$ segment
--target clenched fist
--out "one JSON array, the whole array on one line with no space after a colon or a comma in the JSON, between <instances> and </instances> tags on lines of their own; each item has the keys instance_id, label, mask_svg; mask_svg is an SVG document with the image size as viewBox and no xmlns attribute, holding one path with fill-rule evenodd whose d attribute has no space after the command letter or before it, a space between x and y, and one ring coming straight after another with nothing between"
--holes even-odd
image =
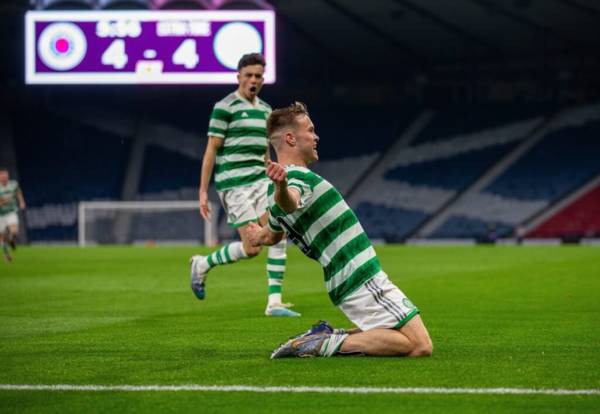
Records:
<instances>
[{"instance_id":1,"label":"clenched fist","mask_svg":"<svg viewBox=\"0 0 600 414\"><path fill-rule=\"evenodd\" d=\"M287 172L284 167L276 162L269 160L267 164L266 174L274 183L279 184L287 182Z\"/></svg>"}]
</instances>

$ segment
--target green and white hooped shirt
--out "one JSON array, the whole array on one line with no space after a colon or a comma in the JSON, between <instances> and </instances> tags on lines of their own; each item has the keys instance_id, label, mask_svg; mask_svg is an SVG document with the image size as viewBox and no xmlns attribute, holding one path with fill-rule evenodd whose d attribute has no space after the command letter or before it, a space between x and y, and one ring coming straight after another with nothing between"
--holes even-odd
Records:
<instances>
[{"instance_id":1,"label":"green and white hooped shirt","mask_svg":"<svg viewBox=\"0 0 600 414\"><path fill-rule=\"evenodd\" d=\"M17 194L19 187L18 182L13 180L9 180L6 186L0 185L0 198L5 199L3 198L7 197L11 200L8 203L0 205L0 215L4 215L15 212L18 212L19 209L17 201Z\"/></svg>"},{"instance_id":2,"label":"green and white hooped shirt","mask_svg":"<svg viewBox=\"0 0 600 414\"><path fill-rule=\"evenodd\" d=\"M217 151L215 171L215 183L217 191L222 191L236 187L249 185L266 178L265 155L268 150L268 140L266 134L266 121L271 111L271 107L265 102L257 97L256 104L252 104L236 91L230 94L220 101L216 103L211 114L208 131L208 135L223 138L225 144Z\"/></svg>"},{"instance_id":3,"label":"green and white hooped shirt","mask_svg":"<svg viewBox=\"0 0 600 414\"><path fill-rule=\"evenodd\" d=\"M301 196L299 208L291 214L286 214L274 201L274 184L270 183L268 190L268 200L270 212L268 224L271 231L276 232L285 231L290 239L302 250L305 255L319 262L323 268L326 288L333 303L337 305L381 271L381 266L371 243L354 213L334 186L318 175L304 167L287 166L288 186L298 189Z\"/></svg>"}]
</instances>

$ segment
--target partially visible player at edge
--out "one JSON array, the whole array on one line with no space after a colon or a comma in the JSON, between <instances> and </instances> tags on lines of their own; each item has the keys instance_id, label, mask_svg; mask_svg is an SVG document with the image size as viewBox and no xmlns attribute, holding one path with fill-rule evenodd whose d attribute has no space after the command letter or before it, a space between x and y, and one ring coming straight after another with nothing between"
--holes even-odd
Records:
<instances>
[{"instance_id":1,"label":"partially visible player at edge","mask_svg":"<svg viewBox=\"0 0 600 414\"><path fill-rule=\"evenodd\" d=\"M262 247L249 245L244 228L250 223L259 221L264 224L266 220L267 197L266 192L269 181L265 174L265 163L269 158L269 146L266 134L266 120L271 111L271 107L257 96L263 84L265 61L262 55L255 53L243 55L238 64L238 89L215 104L210 119L208 134L208 142L203 158L199 193L200 213L205 220L211 220L211 213L208 202L208 188L215 164L215 184L219 197L227 215L229 224L238 230L241 240L227 245L207 256L193 256L191 260L191 279L192 289L198 299L204 299L207 274L215 266L234 263L240 260L254 257L260 253ZM268 293L268 302L265 312L266 316L301 316L288 308L294 305L282 303L282 285L286 262L286 242L283 238L279 243L269 247L267 263Z\"/></svg>"},{"instance_id":2,"label":"partially visible player at edge","mask_svg":"<svg viewBox=\"0 0 600 414\"><path fill-rule=\"evenodd\" d=\"M16 241L18 233L19 220L18 217L18 211L26 208L24 197L17 181L10 179L8 170L4 167L0 167L0 244L2 248L5 260L10 262L12 257L9 251L9 245L14 251L16 248Z\"/></svg>"},{"instance_id":3,"label":"partially visible player at edge","mask_svg":"<svg viewBox=\"0 0 600 414\"><path fill-rule=\"evenodd\" d=\"M267 130L270 141L277 153L278 163L268 162L267 175L272 181L268 189L270 216L266 227L253 223L247 226L248 238L252 245L271 245L281 241L285 232L307 256L319 262L324 270L325 284L332 302L358 327L349 331L334 329L325 322L316 325L306 333L291 339L273 352L271 359L292 356L332 356L336 354L362 354L378 356L429 356L432 352L432 342L417 309L400 289L393 284L382 269L371 243L354 213L337 190L327 181L305 167L318 159L317 146L319 139L305 105L297 102L288 107L274 110L268 119Z\"/></svg>"}]
</instances>

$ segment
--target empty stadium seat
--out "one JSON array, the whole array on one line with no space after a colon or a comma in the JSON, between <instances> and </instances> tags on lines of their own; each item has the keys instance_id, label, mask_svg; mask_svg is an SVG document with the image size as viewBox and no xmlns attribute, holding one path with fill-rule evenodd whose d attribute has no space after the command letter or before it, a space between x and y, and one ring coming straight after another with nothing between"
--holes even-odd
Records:
<instances>
[{"instance_id":1,"label":"empty stadium seat","mask_svg":"<svg viewBox=\"0 0 600 414\"><path fill-rule=\"evenodd\" d=\"M554 105L550 104L543 104L521 105L517 104L503 105L497 105L489 104L485 105L478 105L460 106L452 108L448 108L438 111L430 123L412 144L417 145L427 142L432 142L446 139L448 137L467 134L526 119L535 117L545 113L551 113L554 109Z\"/></svg>"},{"instance_id":2,"label":"empty stadium seat","mask_svg":"<svg viewBox=\"0 0 600 414\"><path fill-rule=\"evenodd\" d=\"M516 146L515 142L506 144L494 146L456 155L452 157L438 159L406 166L397 167L387 171L384 176L385 179L407 182L413 185L421 185L455 190L459 190L465 187L489 168L502 156Z\"/></svg>"},{"instance_id":3,"label":"empty stadium seat","mask_svg":"<svg viewBox=\"0 0 600 414\"><path fill-rule=\"evenodd\" d=\"M188 187L199 188L200 166L200 162L196 159L192 159L165 149L160 148L155 145L150 145L146 147L143 170L140 185L139 192L143 194L156 193Z\"/></svg>"},{"instance_id":4,"label":"empty stadium seat","mask_svg":"<svg viewBox=\"0 0 600 414\"><path fill-rule=\"evenodd\" d=\"M483 191L512 198L535 200L539 199L554 201L574 190L588 179L600 171L600 144L597 137L600 132L600 121L594 121L581 126L563 128L551 133L542 140Z\"/></svg>"},{"instance_id":5,"label":"empty stadium seat","mask_svg":"<svg viewBox=\"0 0 600 414\"><path fill-rule=\"evenodd\" d=\"M130 150L130 142L119 137L84 125L65 117L39 112L36 116L36 122L19 122L15 129L19 137L15 144L20 174L19 178L30 210L47 205L73 205L81 200L119 199L124 173ZM71 235L75 240L76 230L75 222L71 221L71 225L57 226L51 225L37 229L30 235L31 240L38 238L45 240L53 239L57 235Z\"/></svg>"},{"instance_id":6,"label":"empty stadium seat","mask_svg":"<svg viewBox=\"0 0 600 414\"><path fill-rule=\"evenodd\" d=\"M512 226L497 222L488 222L476 219L459 216L450 216L446 222L432 234L431 238L473 238L483 242L487 241L491 242L499 238L512 236L514 230Z\"/></svg>"},{"instance_id":7,"label":"empty stadium seat","mask_svg":"<svg viewBox=\"0 0 600 414\"><path fill-rule=\"evenodd\" d=\"M387 207L364 202L360 204L355 211L360 221L370 238L375 239L382 239L388 242L401 242L429 216L422 212L399 208Z\"/></svg>"}]
</instances>

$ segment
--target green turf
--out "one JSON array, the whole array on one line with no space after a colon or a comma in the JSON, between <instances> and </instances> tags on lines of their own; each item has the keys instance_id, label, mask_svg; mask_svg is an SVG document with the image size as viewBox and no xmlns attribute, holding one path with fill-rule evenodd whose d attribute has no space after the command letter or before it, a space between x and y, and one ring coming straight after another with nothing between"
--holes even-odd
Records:
<instances>
[{"instance_id":1,"label":"green turf","mask_svg":"<svg viewBox=\"0 0 600 414\"><path fill-rule=\"evenodd\" d=\"M0 263L0 384L184 384L424 387L500 387L598 389L600 385L600 248L588 247L412 247L390 246L377 249L384 268L394 282L418 305L434 342L434 356L427 359L378 358L349 358L268 360L271 350L290 335L304 330L317 319L327 319L335 325L349 326L345 318L328 300L318 265L301 256L295 247L289 249L288 270L284 284L284 300L294 302L302 318L280 319L263 317L266 298L265 256L214 270L209 277L206 301L197 301L189 289L187 258L198 248L20 248L12 264ZM382 412L475 412L596 413L600 411L600 396L331 395L174 392L157 393L0 391L0 412L138 412L142 411L202 412L363 412L368 408Z\"/></svg>"}]
</instances>

